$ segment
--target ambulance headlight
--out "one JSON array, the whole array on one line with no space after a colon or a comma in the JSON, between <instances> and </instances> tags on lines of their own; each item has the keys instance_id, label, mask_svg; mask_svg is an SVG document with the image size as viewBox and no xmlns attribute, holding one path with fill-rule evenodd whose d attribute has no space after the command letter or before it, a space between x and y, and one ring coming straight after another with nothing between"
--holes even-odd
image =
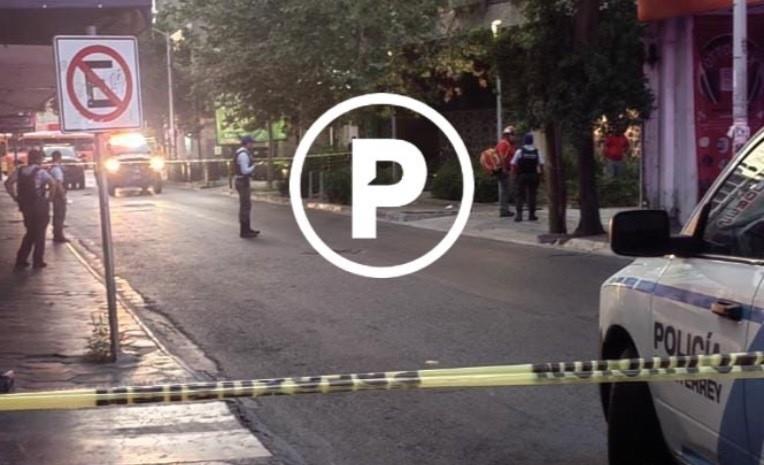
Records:
<instances>
[{"instance_id":1,"label":"ambulance headlight","mask_svg":"<svg viewBox=\"0 0 764 465\"><path fill-rule=\"evenodd\" d=\"M120 162L116 159L112 158L110 158L105 161L104 165L107 171L111 173L115 173L119 170L120 166Z\"/></svg>"},{"instance_id":2,"label":"ambulance headlight","mask_svg":"<svg viewBox=\"0 0 764 465\"><path fill-rule=\"evenodd\" d=\"M150 166L153 170L158 172L162 170L165 166L165 162L163 158L159 157L152 157L150 161Z\"/></svg>"}]
</instances>

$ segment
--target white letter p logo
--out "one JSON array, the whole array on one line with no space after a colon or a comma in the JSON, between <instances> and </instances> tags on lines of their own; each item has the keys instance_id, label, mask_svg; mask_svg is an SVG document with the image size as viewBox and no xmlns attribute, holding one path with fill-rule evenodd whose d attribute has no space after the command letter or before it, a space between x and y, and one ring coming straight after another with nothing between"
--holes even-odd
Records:
<instances>
[{"instance_id":1,"label":"white letter p logo","mask_svg":"<svg viewBox=\"0 0 764 465\"><path fill-rule=\"evenodd\" d=\"M427 168L424 156L417 147L406 141L394 139L353 139L352 144L352 238L357 239L375 239L377 235L377 207L397 207L407 205L417 199L424 189L427 175ZM377 163L381 161L390 161L398 163L402 170L401 181L391 185L369 185L377 176Z\"/></svg>"}]
</instances>

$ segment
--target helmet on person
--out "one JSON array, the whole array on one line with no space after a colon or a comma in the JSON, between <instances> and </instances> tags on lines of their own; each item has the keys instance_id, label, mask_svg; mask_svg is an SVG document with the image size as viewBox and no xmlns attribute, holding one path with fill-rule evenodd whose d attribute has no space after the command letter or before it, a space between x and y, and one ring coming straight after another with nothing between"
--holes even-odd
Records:
<instances>
[{"instance_id":1,"label":"helmet on person","mask_svg":"<svg viewBox=\"0 0 764 465\"><path fill-rule=\"evenodd\" d=\"M502 132L503 135L514 135L515 131L515 130L514 126L508 125L510 126L506 126Z\"/></svg>"}]
</instances>

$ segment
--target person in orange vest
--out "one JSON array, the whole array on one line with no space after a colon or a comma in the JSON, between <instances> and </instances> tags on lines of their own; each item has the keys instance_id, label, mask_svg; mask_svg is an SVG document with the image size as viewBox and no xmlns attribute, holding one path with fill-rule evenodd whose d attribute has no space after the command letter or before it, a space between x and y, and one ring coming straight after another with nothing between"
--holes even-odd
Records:
<instances>
[{"instance_id":1,"label":"person in orange vest","mask_svg":"<svg viewBox=\"0 0 764 465\"><path fill-rule=\"evenodd\" d=\"M489 172L496 177L498 186L499 208L499 217L511 217L515 215L510 210L509 202L510 190L510 185L509 185L511 169L510 161L515 151L515 148L513 140L515 131L513 126L508 126L503 130L501 139L497 144L494 150L494 156L490 164L484 164L481 157L481 164L485 170Z\"/></svg>"}]
</instances>

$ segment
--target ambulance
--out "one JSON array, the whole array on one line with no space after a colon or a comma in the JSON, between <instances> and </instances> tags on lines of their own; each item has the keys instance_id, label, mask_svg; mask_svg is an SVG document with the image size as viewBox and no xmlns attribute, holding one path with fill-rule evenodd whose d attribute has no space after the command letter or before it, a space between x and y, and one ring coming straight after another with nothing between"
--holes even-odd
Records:
<instances>
[{"instance_id":1,"label":"ambulance","mask_svg":"<svg viewBox=\"0 0 764 465\"><path fill-rule=\"evenodd\" d=\"M611 247L617 254L637 259L603 283L600 296L600 323L601 355L603 359L723 353L764 350L764 194L764 131L760 131L728 165L694 211L679 235L672 236L669 215L660 210L641 210L619 213L610 224ZM676 382L626 383L604 384L599 389L608 426L609 464L763 465L762 448L764 444L764 380L732 380L721 378Z\"/></svg>"}]
</instances>

